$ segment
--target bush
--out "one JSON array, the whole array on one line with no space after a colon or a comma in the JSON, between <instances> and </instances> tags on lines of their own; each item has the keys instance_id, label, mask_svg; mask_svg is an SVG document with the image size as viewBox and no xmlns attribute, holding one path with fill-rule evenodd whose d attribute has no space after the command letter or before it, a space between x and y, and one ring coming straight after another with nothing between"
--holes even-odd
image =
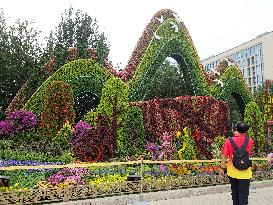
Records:
<instances>
[{"instance_id":1,"label":"bush","mask_svg":"<svg viewBox=\"0 0 273 205\"><path fill-rule=\"evenodd\" d=\"M5 119L5 115L1 107L0 108L0 121L4 120Z\"/></svg>"},{"instance_id":2,"label":"bush","mask_svg":"<svg viewBox=\"0 0 273 205\"><path fill-rule=\"evenodd\" d=\"M217 136L214 140L214 142L213 142L211 147L212 149L213 158L220 159L222 154L221 151L221 149L226 139L226 137L224 136Z\"/></svg>"},{"instance_id":3,"label":"bush","mask_svg":"<svg viewBox=\"0 0 273 205\"><path fill-rule=\"evenodd\" d=\"M8 159L17 160L32 160L44 162L56 162L71 163L73 160L71 153L66 151L64 152L57 147L54 143L50 143L45 141L42 143L35 142L29 143L16 143L15 141L11 140L0 140L0 155L2 160L10 160Z\"/></svg>"},{"instance_id":4,"label":"bush","mask_svg":"<svg viewBox=\"0 0 273 205\"><path fill-rule=\"evenodd\" d=\"M94 127L83 121L79 121L81 122L78 122L74 129L74 130L71 141L72 146L74 155L76 158L82 161L97 161L100 157L100 151L98 145L98 141L96 131Z\"/></svg>"},{"instance_id":5,"label":"bush","mask_svg":"<svg viewBox=\"0 0 273 205\"><path fill-rule=\"evenodd\" d=\"M70 124L68 123L70 122L66 122L63 126L63 127L57 134L53 139L53 140L56 144L60 145L63 150L70 150L71 146L70 141L71 141L72 133L72 128Z\"/></svg>"},{"instance_id":6,"label":"bush","mask_svg":"<svg viewBox=\"0 0 273 205\"><path fill-rule=\"evenodd\" d=\"M93 126L94 126L96 125L95 120L97 117L97 112L96 112L92 110L88 112L84 115L84 116L82 120Z\"/></svg>"}]
</instances>

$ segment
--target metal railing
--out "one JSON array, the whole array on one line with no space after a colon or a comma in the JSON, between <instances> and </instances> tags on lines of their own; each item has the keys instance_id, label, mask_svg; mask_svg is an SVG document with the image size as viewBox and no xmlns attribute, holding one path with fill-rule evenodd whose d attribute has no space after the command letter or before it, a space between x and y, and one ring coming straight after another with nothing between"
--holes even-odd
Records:
<instances>
[{"instance_id":1,"label":"metal railing","mask_svg":"<svg viewBox=\"0 0 273 205\"><path fill-rule=\"evenodd\" d=\"M153 191L166 190L195 187L223 184L228 182L228 178L217 175L217 170L213 170L219 165L220 161L219 159L213 160L181 160L159 161L143 160L124 162L94 163L90 164L77 164L55 165L29 166L20 166L0 167L1 171L24 170L47 169L76 168L96 168L119 166L133 166L138 168L141 177L139 181L130 181L108 182L97 184L75 185L67 185L63 187L39 188L33 188L24 190L0 191L0 204L21 204L44 203L75 200L101 197L126 194L137 193L149 192ZM193 172L192 166L199 164L200 168L199 172L194 174L174 174L170 172L166 173L163 171L161 172L165 174L159 177L155 176L146 178L147 170L152 166L157 166L160 164L170 166L170 165L179 167L188 166L188 169ZM256 170L253 174L253 180L260 180L273 179L273 172L265 169L263 170ZM263 162L268 159L264 158L253 158L252 160L257 164ZM202 166L211 167L212 172L206 172L202 173Z\"/></svg>"}]
</instances>

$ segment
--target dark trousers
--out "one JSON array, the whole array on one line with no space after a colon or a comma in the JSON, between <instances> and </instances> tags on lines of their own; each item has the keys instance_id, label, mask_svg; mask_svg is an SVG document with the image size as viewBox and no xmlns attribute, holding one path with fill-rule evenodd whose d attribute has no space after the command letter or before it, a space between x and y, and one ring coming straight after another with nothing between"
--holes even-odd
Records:
<instances>
[{"instance_id":1,"label":"dark trousers","mask_svg":"<svg viewBox=\"0 0 273 205\"><path fill-rule=\"evenodd\" d=\"M237 179L229 177L230 182L231 186L231 192L232 190L231 196L232 194L233 205L247 205L248 203L249 188L250 184L250 179Z\"/></svg>"}]
</instances>

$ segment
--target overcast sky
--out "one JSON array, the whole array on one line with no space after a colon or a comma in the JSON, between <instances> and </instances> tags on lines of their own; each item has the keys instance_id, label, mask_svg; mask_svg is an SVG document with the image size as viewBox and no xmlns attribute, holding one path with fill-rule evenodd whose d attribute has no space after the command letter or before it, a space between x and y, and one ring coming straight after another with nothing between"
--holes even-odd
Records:
<instances>
[{"instance_id":1,"label":"overcast sky","mask_svg":"<svg viewBox=\"0 0 273 205\"><path fill-rule=\"evenodd\" d=\"M71 5L75 8L86 12L92 17L97 19L101 31L105 32L106 36L110 42L110 58L113 62L114 66L120 62L122 68L126 64L145 26L156 12L161 9L166 8L173 10L182 18L191 35L199 55L201 59L217 54L251 39L264 32L273 30L273 0L0 0L0 8L4 9L5 16L11 19L25 19L36 22L37 28L41 30L43 35L48 35L50 31L54 29L60 21L61 13Z\"/></svg>"}]
</instances>

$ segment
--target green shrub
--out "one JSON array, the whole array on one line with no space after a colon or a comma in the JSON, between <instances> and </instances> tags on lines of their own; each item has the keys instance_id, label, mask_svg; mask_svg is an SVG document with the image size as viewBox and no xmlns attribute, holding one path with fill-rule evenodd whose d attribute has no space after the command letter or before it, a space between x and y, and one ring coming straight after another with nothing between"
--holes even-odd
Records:
<instances>
[{"instance_id":1,"label":"green shrub","mask_svg":"<svg viewBox=\"0 0 273 205\"><path fill-rule=\"evenodd\" d=\"M211 147L212 149L213 158L218 159L220 159L222 155L222 154L221 150L224 143L226 139L226 137L224 136L217 136L214 140L214 142L213 142Z\"/></svg>"},{"instance_id":2,"label":"green shrub","mask_svg":"<svg viewBox=\"0 0 273 205\"><path fill-rule=\"evenodd\" d=\"M57 134L54 138L53 136L53 140L56 144L60 145L63 150L69 150L71 149L71 145L70 142L72 135L72 128L69 122L66 122L61 129Z\"/></svg>"},{"instance_id":3,"label":"green shrub","mask_svg":"<svg viewBox=\"0 0 273 205\"><path fill-rule=\"evenodd\" d=\"M97 117L97 112L96 112L92 110L88 112L84 115L84 116L82 120L93 126L97 125L96 124L95 120Z\"/></svg>"},{"instance_id":4,"label":"green shrub","mask_svg":"<svg viewBox=\"0 0 273 205\"><path fill-rule=\"evenodd\" d=\"M258 106L255 102L251 101L253 102L248 103L245 110L245 116L244 121L250 125L249 131L247 132L248 136L252 138L254 141L254 149L256 154L258 154L260 152L264 151L265 143L265 139L264 124L262 114Z\"/></svg>"},{"instance_id":5,"label":"green shrub","mask_svg":"<svg viewBox=\"0 0 273 205\"><path fill-rule=\"evenodd\" d=\"M97 109L98 119L102 117L102 119L107 119L104 123L98 122L100 129L105 130L103 127L108 126L111 133L101 133L101 136L109 138L108 142L108 146L116 151L116 145L118 149L123 149L121 141L122 141L122 131L124 124L124 122L129 105L128 98L128 87L121 79L117 78L111 78L106 82L102 91L102 96L99 105ZM108 125L102 125L106 122Z\"/></svg>"},{"instance_id":6,"label":"green shrub","mask_svg":"<svg viewBox=\"0 0 273 205\"><path fill-rule=\"evenodd\" d=\"M118 152L119 156L130 156L139 155L143 153L144 151L144 146L146 142L144 131L143 117L140 108L136 107L129 107L125 120L123 129L122 130L122 134L120 135L118 147Z\"/></svg>"}]
</instances>

